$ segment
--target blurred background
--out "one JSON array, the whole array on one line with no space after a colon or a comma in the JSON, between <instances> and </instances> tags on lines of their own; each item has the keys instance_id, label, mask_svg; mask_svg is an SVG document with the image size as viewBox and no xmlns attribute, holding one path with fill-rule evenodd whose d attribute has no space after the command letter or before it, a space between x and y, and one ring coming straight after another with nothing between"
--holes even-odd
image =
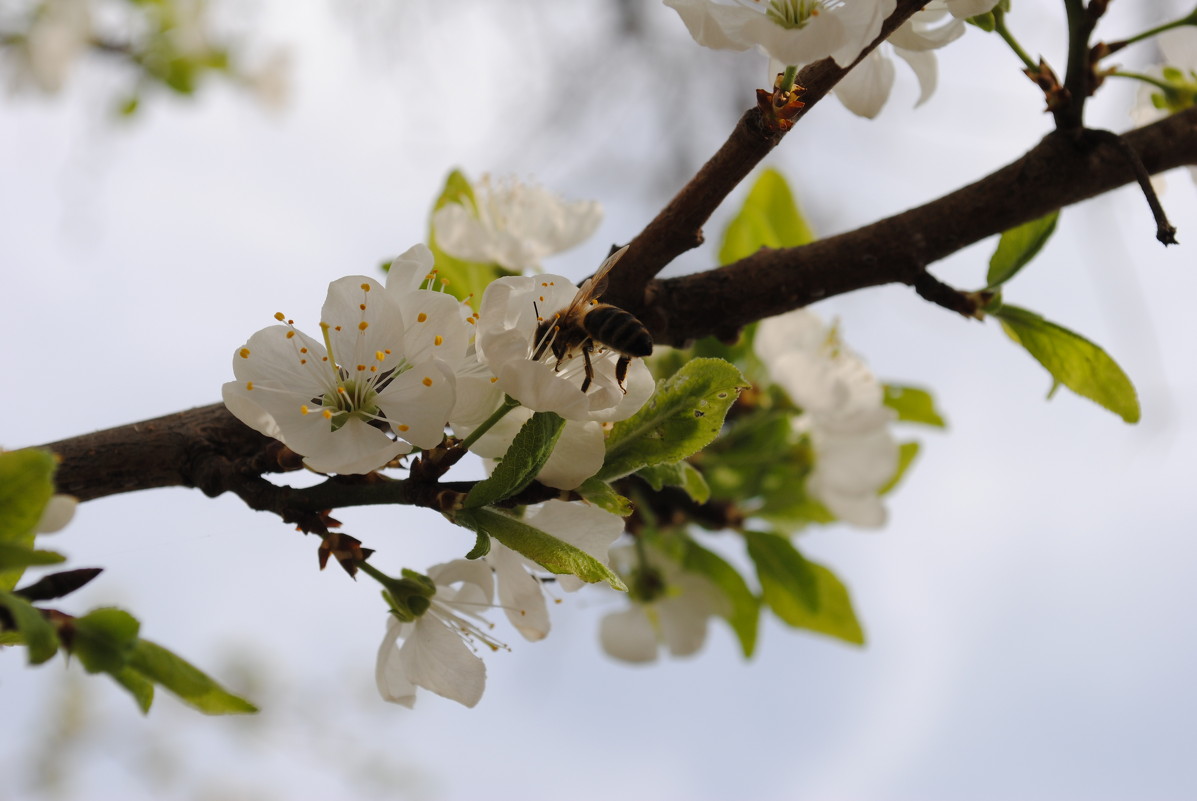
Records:
<instances>
[{"instance_id":1,"label":"blurred background","mask_svg":"<svg viewBox=\"0 0 1197 801\"><path fill-rule=\"evenodd\" d=\"M424 692L412 712L379 700L372 672L386 617L374 586L316 566L316 541L232 499L167 488L89 502L50 544L79 566L104 566L105 573L63 607L125 606L141 617L143 634L172 648L263 707L252 719L202 718L163 693L146 719L117 685L57 660L32 670L16 648L0 654L0 799L432 799L529 797L699 799L1189 799L1197 796L1197 666L1194 457L1197 444L1193 245L1197 232L1197 192L1185 171L1173 172L1162 197L1183 245L1164 250L1140 192L1128 187L1063 212L1055 238L1004 295L1099 342L1125 367L1139 389L1144 421L1135 427L1064 390L1048 403L1049 376L992 323L967 322L898 287L877 288L816 305L883 380L931 388L950 424L947 432L904 431L924 444L918 461L889 501L890 525L876 533L834 525L803 536L803 552L834 569L850 587L869 642L863 650L765 622L755 660L743 662L729 629L718 620L698 657L633 668L607 659L597 643L597 621L622 603L608 591L583 592L556 606L551 637L531 645L500 623L512 651L487 655L488 692L473 711ZM699 49L670 8L637 0L246 2L211 1L206 8L213 39L233 43L240 72L201 74L186 93L140 79L126 58L81 53L54 92L22 79L15 47L0 48L0 370L0 446L29 446L216 402L235 349L280 310L311 327L331 279L367 273L425 236L428 210L450 168L531 178L570 198L600 200L607 217L593 240L545 266L576 278L590 273L614 242L627 242L720 144L768 75L764 56ZM895 91L877 120L861 120L826 98L766 161L786 174L820 235L839 233L930 200L1017 158L1051 128L1041 96L997 37L974 30L939 53L939 89L920 109L914 76L899 62ZM337 515L392 574L464 554L473 538L427 510L351 509ZM1008 21L1028 51L1064 66L1062 4L1018 4ZM1115 3L1098 36L1114 40L1187 12L1186 2ZM1091 105L1090 125L1126 130L1136 88L1113 80ZM963 288L982 286L993 240L932 267L943 280ZM1153 44L1126 49L1120 62L1141 70L1159 59ZM671 274L713 266L710 244L671 265ZM706 227L716 243L742 191ZM0 22L17 18L34 4L0 0Z\"/></svg>"}]
</instances>

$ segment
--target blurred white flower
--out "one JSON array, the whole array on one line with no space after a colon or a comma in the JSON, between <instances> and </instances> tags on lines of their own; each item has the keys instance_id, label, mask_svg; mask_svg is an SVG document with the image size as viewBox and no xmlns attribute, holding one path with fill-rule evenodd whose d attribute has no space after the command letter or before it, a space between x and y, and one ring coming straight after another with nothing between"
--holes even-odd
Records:
<instances>
[{"instance_id":1,"label":"blurred white flower","mask_svg":"<svg viewBox=\"0 0 1197 801\"><path fill-rule=\"evenodd\" d=\"M884 20L894 11L896 0L772 0L768 2L746 2L726 3L715 0L665 0L665 4L678 12L693 38L701 45L715 49L745 50L756 46L784 65L804 65L830 56L841 66L849 66L879 34Z\"/></svg>"},{"instance_id":2,"label":"blurred white flower","mask_svg":"<svg viewBox=\"0 0 1197 801\"><path fill-rule=\"evenodd\" d=\"M376 665L376 683L384 700L413 708L417 686L470 707L476 706L485 688L485 665L474 652L473 643L480 642L493 650L502 647L484 631L491 626L479 613L493 605L494 581L490 566L482 561L459 559L432 567L427 574L437 588L427 610L413 621L403 622L394 614L388 614L387 630L379 649Z\"/></svg>"},{"instance_id":3,"label":"blurred white flower","mask_svg":"<svg viewBox=\"0 0 1197 801\"><path fill-rule=\"evenodd\" d=\"M675 657L689 656L697 652L705 642L710 617L725 613L728 601L712 582L699 574L684 571L671 559L646 545L645 551L653 558L649 569L654 570L655 597L644 599L631 598L633 605L625 610L606 615L600 623L600 640L603 648L610 656L627 662L640 663L655 661L662 645ZM636 551L632 545L612 550L612 559L625 577L643 568L635 563ZM634 579L628 583L636 593L636 583Z\"/></svg>"},{"instance_id":4,"label":"blurred white flower","mask_svg":"<svg viewBox=\"0 0 1197 801\"><path fill-rule=\"evenodd\" d=\"M332 282L321 316L323 344L297 330L290 321L258 331L233 357L235 381L223 385L223 399L232 413L255 430L280 440L303 456L308 467L321 472L368 473L415 446L428 449L439 444L455 400L453 363L463 358L469 334L454 298L421 289L404 293L386 291L373 279L354 275ZM401 438L398 442L387 431Z\"/></svg>"},{"instance_id":5,"label":"blurred white flower","mask_svg":"<svg viewBox=\"0 0 1197 801\"><path fill-rule=\"evenodd\" d=\"M533 411L552 411L569 420L607 422L625 419L635 413L651 395L655 383L641 360L633 360L628 369L625 393L614 375L618 354L606 348L597 349L592 355L593 379L585 394L581 389L585 376L584 360L580 355L567 359L559 368L550 348L537 360L533 359L539 321L567 307L577 294L578 288L565 277L548 274L534 277L518 276L498 278L487 287L481 303L476 342L478 356L497 379L496 384L502 391Z\"/></svg>"},{"instance_id":6,"label":"blurred white flower","mask_svg":"<svg viewBox=\"0 0 1197 801\"><path fill-rule=\"evenodd\" d=\"M43 91L51 94L60 90L74 62L87 48L92 32L92 20L89 0L46 0L37 11L24 39L14 50L15 59L14 89L28 82Z\"/></svg>"},{"instance_id":7,"label":"blurred white flower","mask_svg":"<svg viewBox=\"0 0 1197 801\"><path fill-rule=\"evenodd\" d=\"M566 420L563 428L551 455L536 479L547 486L565 490L574 489L599 471L605 458L605 434L601 422ZM470 451L489 461L503 458L521 427L533 416L533 410L521 406L511 410L470 446ZM454 434L467 437L477 425L459 425L454 423Z\"/></svg>"},{"instance_id":8,"label":"blurred white flower","mask_svg":"<svg viewBox=\"0 0 1197 801\"><path fill-rule=\"evenodd\" d=\"M36 533L55 533L63 529L73 518L79 501L73 496L61 494L56 494L51 497L47 503L35 528Z\"/></svg>"},{"instance_id":9,"label":"blurred white flower","mask_svg":"<svg viewBox=\"0 0 1197 801\"><path fill-rule=\"evenodd\" d=\"M774 380L804 412L798 423L808 430L817 461L807 480L807 490L841 520L863 527L880 527L887 515L878 493L897 470L899 448L888 427L897 415L883 403L883 388L858 355L843 345L835 328L827 328L818 316L804 308L760 322L753 345Z\"/></svg>"},{"instance_id":10,"label":"blurred white flower","mask_svg":"<svg viewBox=\"0 0 1197 801\"><path fill-rule=\"evenodd\" d=\"M511 178L492 183L490 176L484 176L473 186L474 203L468 206L458 203L447 204L433 213L432 224L437 245L450 255L467 261L493 263L519 272L539 270L543 258L576 246L593 234L602 218L601 206L595 201L566 201L541 187L523 184Z\"/></svg>"}]
</instances>

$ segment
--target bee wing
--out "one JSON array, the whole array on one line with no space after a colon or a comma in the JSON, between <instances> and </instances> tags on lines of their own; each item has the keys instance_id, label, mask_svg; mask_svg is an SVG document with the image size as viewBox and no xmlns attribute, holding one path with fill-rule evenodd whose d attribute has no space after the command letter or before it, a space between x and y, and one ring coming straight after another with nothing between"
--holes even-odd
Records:
<instances>
[{"instance_id":1,"label":"bee wing","mask_svg":"<svg viewBox=\"0 0 1197 801\"><path fill-rule=\"evenodd\" d=\"M626 245L610 255L600 266L594 275L583 284L579 296L585 291L587 299L600 296L606 288L608 273L627 251L630 245Z\"/></svg>"}]
</instances>

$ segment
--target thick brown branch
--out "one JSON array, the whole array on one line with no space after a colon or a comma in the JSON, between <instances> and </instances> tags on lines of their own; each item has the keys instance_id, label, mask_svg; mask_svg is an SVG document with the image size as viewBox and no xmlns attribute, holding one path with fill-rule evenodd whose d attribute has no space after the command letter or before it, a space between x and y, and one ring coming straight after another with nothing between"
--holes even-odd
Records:
<instances>
[{"instance_id":1,"label":"thick brown branch","mask_svg":"<svg viewBox=\"0 0 1197 801\"><path fill-rule=\"evenodd\" d=\"M986 237L1136 180L1124 153L1101 138L1078 138L1075 133L1052 133L1022 158L977 182L927 204L854 231L791 249L765 250L718 270L649 283L645 306L628 308L650 326L656 343L680 345L706 335L732 339L743 325L839 294L895 282L913 285L928 265ZM1197 161L1197 109L1192 109L1126 134L1123 139L1152 174Z\"/></svg>"}]
</instances>

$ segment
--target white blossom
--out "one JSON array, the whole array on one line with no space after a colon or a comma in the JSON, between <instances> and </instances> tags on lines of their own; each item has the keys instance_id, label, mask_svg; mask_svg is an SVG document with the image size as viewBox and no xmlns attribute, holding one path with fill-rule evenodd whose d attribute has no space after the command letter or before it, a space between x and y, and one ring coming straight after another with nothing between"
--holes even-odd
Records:
<instances>
[{"instance_id":1,"label":"white blossom","mask_svg":"<svg viewBox=\"0 0 1197 801\"><path fill-rule=\"evenodd\" d=\"M14 89L28 82L46 93L54 93L60 90L74 62L86 51L92 32L92 18L89 0L48 0L41 5L28 29L25 37L13 51L16 59Z\"/></svg>"},{"instance_id":2,"label":"white blossom","mask_svg":"<svg viewBox=\"0 0 1197 801\"><path fill-rule=\"evenodd\" d=\"M485 688L485 665L471 646L478 641L492 649L502 647L483 630L491 626L479 613L493 605L494 582L490 567L483 562L460 559L431 567L427 574L437 587L427 610L413 621L403 622L394 614L388 614L387 629L379 649L376 665L376 683L384 700L413 708L417 686L470 707L476 706Z\"/></svg>"},{"instance_id":3,"label":"white blossom","mask_svg":"<svg viewBox=\"0 0 1197 801\"><path fill-rule=\"evenodd\" d=\"M943 47L964 35L966 26L961 17L988 12L998 0L968 0L954 4L940 0L933 0L927 6L913 15L889 37L888 41L871 52L834 87L833 92L846 108L860 116L871 118L880 112L891 91L895 74L893 63L886 53L888 49L910 66L919 82L920 93L915 105L922 105L933 93L937 84L937 63L933 50Z\"/></svg>"},{"instance_id":4,"label":"white blossom","mask_svg":"<svg viewBox=\"0 0 1197 801\"><path fill-rule=\"evenodd\" d=\"M1147 74L1159 79L1165 79L1164 70L1168 69L1172 80L1185 84L1189 103L1197 92L1197 30L1190 26L1165 31L1155 38L1163 58L1163 63L1147 70ZM1142 82L1130 115L1136 125L1145 125L1174 113L1178 108L1169 108L1169 99L1159 87ZM1158 175L1151 178L1158 191L1163 191L1164 178ZM1197 182L1197 167L1189 166L1191 178Z\"/></svg>"},{"instance_id":5,"label":"white blossom","mask_svg":"<svg viewBox=\"0 0 1197 801\"><path fill-rule=\"evenodd\" d=\"M809 433L816 460L807 482L807 490L841 520L863 527L879 527L885 522L886 513L878 492L893 476L898 466L898 446L888 428L896 414L883 404L883 388L860 358L842 343L836 330L825 326L818 316L804 308L760 322L754 343L755 350L767 367L772 378L804 412L798 423Z\"/></svg>"},{"instance_id":6,"label":"white blossom","mask_svg":"<svg viewBox=\"0 0 1197 801\"><path fill-rule=\"evenodd\" d=\"M303 456L308 467L321 472L364 473L378 468L413 447L430 448L439 444L455 401L454 364L463 358L469 333L454 298L425 290L388 291L371 278L351 276L332 282L321 316L322 343L301 332L280 313L275 318L286 323L261 330L233 355L235 381L223 385L223 398L231 412L254 430L278 439Z\"/></svg>"},{"instance_id":7,"label":"white blossom","mask_svg":"<svg viewBox=\"0 0 1197 801\"><path fill-rule=\"evenodd\" d=\"M549 621L545 596L545 571L540 566L496 541L492 541L491 550L485 559L494 568L499 601L511 622L527 640L540 640L549 632ZM545 532L585 552L604 564L609 564L609 548L624 530L623 520L616 515L584 503L552 500L543 504L527 507L523 520L527 525ZM566 591L573 591L584 585L582 581L573 576L556 576L556 584Z\"/></svg>"},{"instance_id":8,"label":"white blossom","mask_svg":"<svg viewBox=\"0 0 1197 801\"><path fill-rule=\"evenodd\" d=\"M540 186L526 185L512 178L492 182L490 176L484 176L473 187L473 204L448 203L433 214L432 225L437 245L451 256L473 262L495 263L519 272L539 270L543 258L576 246L593 234L602 218L601 206L595 201L566 201Z\"/></svg>"},{"instance_id":9,"label":"white blossom","mask_svg":"<svg viewBox=\"0 0 1197 801\"><path fill-rule=\"evenodd\" d=\"M701 45L716 49L745 50L756 46L784 65L802 65L830 57L842 66L849 66L881 32L882 23L894 11L896 0L772 0L768 3L745 0L729 3L716 0L665 0L665 4L678 12L693 38Z\"/></svg>"},{"instance_id":10,"label":"white blossom","mask_svg":"<svg viewBox=\"0 0 1197 801\"><path fill-rule=\"evenodd\" d=\"M649 599L633 599L630 608L607 614L600 623L600 641L603 648L610 656L627 662L640 663L655 661L662 646L674 657L688 656L697 652L705 642L710 617L726 613L728 602L725 595L708 579L701 575L683 570L674 561L658 551L646 546L645 550L651 558L649 568L657 571L663 588L657 597ZM625 575L643 567L636 565L637 553L631 545L612 550L612 557Z\"/></svg>"},{"instance_id":11,"label":"white blossom","mask_svg":"<svg viewBox=\"0 0 1197 801\"><path fill-rule=\"evenodd\" d=\"M538 360L533 359L539 320L567 307L577 294L578 288L565 277L547 274L533 277L519 276L498 278L488 286L482 299L477 329L476 346L479 359L489 368L501 390L533 411L552 411L569 420L608 422L625 419L635 413L651 395L655 383L641 360L633 360L628 369L625 388L621 388L615 374L618 354L608 348L600 348L591 355L593 378L585 394L581 389L586 377L584 357L579 353L567 359L559 366L550 349Z\"/></svg>"}]
</instances>

